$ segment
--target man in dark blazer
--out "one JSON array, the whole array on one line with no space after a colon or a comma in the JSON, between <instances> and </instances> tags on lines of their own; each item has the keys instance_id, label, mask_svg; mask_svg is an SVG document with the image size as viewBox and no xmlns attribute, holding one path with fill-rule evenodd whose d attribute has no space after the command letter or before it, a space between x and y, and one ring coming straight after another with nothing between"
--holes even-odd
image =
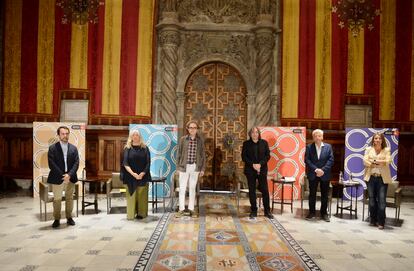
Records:
<instances>
[{"instance_id":1,"label":"man in dark blazer","mask_svg":"<svg viewBox=\"0 0 414 271\"><path fill-rule=\"evenodd\" d=\"M69 128L65 126L62 126L57 129L57 134L60 141L50 146L48 152L48 162L50 170L47 182L52 185L52 188L54 196L53 209L54 221L51 227L56 228L60 226L61 208L62 192L65 188L65 211L68 225L76 225L72 217L73 203L73 196L75 184L78 181L77 176L77 172L79 165L79 157L77 148L68 142L70 133Z\"/></svg>"},{"instance_id":2,"label":"man in dark blazer","mask_svg":"<svg viewBox=\"0 0 414 271\"><path fill-rule=\"evenodd\" d=\"M256 186L262 194L262 197L265 214L269 219L274 219L270 209L270 200L267 181L267 176L268 170L267 163L270 158L270 152L267 141L261 138L260 131L257 127L250 128L249 135L250 139L243 143L242 152L242 159L245 164L244 173L248 181L249 197L251 208L250 218L254 218L257 217Z\"/></svg>"},{"instance_id":3,"label":"man in dark blazer","mask_svg":"<svg viewBox=\"0 0 414 271\"><path fill-rule=\"evenodd\" d=\"M309 220L315 218L315 210L317 186L320 184L321 196L321 206L320 210L321 218L327 222L330 222L329 216L327 215L328 195L331 175L331 171L334 161L333 151L331 145L327 143L323 143L323 130L317 129L312 132L312 135L314 142L306 146L305 160L307 176L309 181L309 188L310 192L309 197L309 213L306 218Z\"/></svg>"}]
</instances>

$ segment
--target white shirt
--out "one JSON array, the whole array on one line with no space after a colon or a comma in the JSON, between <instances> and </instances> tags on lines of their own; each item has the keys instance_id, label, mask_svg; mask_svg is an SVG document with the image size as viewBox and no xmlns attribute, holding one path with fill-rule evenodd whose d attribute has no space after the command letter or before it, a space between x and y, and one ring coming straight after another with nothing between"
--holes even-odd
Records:
<instances>
[{"instance_id":1,"label":"white shirt","mask_svg":"<svg viewBox=\"0 0 414 271\"><path fill-rule=\"evenodd\" d=\"M317 156L319 160L320 158L320 157L322 146L324 146L324 144L322 141L320 146L319 148L317 144L315 144L315 145L317 153Z\"/></svg>"},{"instance_id":2,"label":"white shirt","mask_svg":"<svg viewBox=\"0 0 414 271\"><path fill-rule=\"evenodd\" d=\"M67 159L68 147L68 143L63 143L65 142L60 141L60 143L63 153L65 165L65 171L66 173L68 169L67 164Z\"/></svg>"}]
</instances>

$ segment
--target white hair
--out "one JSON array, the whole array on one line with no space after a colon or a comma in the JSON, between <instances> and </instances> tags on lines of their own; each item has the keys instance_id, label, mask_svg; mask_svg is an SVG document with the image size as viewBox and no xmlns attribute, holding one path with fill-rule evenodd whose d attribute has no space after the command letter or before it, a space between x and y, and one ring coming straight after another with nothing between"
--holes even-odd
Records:
<instances>
[{"instance_id":1,"label":"white hair","mask_svg":"<svg viewBox=\"0 0 414 271\"><path fill-rule=\"evenodd\" d=\"M319 129L315 129L314 131L313 129L312 136L313 138L315 135L316 134L321 134L323 137L323 132L324 134L323 130Z\"/></svg>"}]
</instances>

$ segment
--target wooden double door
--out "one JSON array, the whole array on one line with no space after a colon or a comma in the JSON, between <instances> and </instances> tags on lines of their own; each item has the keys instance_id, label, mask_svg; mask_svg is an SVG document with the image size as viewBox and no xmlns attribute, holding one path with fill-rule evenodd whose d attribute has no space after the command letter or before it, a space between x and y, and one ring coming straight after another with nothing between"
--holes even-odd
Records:
<instances>
[{"instance_id":1,"label":"wooden double door","mask_svg":"<svg viewBox=\"0 0 414 271\"><path fill-rule=\"evenodd\" d=\"M239 72L231 66L220 62L212 62L204 65L198 68L192 73L187 81L185 89L185 123L191 120L196 120L200 126L199 132L205 139L207 163L205 175L201 184L201 189L216 190L234 190L234 173L242 168L241 154L242 144L246 137L247 108L246 101L246 88L245 83Z\"/></svg>"}]
</instances>

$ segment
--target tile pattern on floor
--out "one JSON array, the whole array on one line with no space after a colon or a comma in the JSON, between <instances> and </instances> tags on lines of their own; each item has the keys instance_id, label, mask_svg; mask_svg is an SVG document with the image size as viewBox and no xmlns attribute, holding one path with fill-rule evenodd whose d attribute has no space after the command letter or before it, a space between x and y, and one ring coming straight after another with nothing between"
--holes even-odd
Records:
<instances>
[{"instance_id":1,"label":"tile pattern on floor","mask_svg":"<svg viewBox=\"0 0 414 271\"><path fill-rule=\"evenodd\" d=\"M1 270L66 270L133 270L140 255L144 252L157 225L162 222L162 214L153 215L150 209L150 217L143 221L127 221L124 214L106 214L105 208L98 214L91 212L74 218L77 226L68 227L63 219L60 229L52 230L51 205L49 208L48 221L39 220L39 200L25 196L14 198L0 198L0 262ZM384 230L379 230L360 220L342 219L332 215L330 224L321 220L307 221L301 215L300 202L295 202L293 215L287 210L281 215L279 210L273 211L279 222L317 264L323 270L376 270L410 270L414 264L414 202L403 202L401 216L404 221L401 227L396 227L389 223ZM208 216L200 219L205 219L205 224L223 227L223 231L209 234L209 238L230 238L237 229L231 228L226 220L220 221L213 218L218 214L211 209L207 212ZM166 266L181 261L195 261L198 255L180 255L183 259L171 257L163 262ZM257 261L264 268L268 266L277 266L277 261L263 255ZM248 202L244 201L243 213L239 216L240 222L247 218ZM99 198L99 207L106 206L106 199ZM114 200L114 205L124 206L125 202ZM359 204L358 216L362 214L362 209ZM393 217L394 213L390 208L389 217ZM90 250L98 253L87 254ZM258 246L267 247L263 243ZM333 202L332 210L336 208Z\"/></svg>"}]
</instances>

